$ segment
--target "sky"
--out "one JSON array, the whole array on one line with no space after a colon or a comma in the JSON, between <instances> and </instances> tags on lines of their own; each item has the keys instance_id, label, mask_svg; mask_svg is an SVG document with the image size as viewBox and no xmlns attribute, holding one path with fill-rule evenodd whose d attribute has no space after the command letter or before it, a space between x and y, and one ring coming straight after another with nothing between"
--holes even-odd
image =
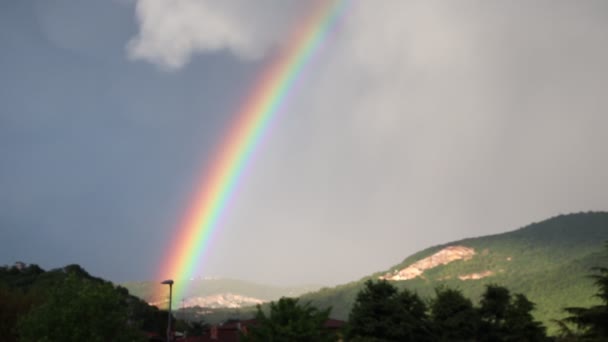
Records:
<instances>
[{"instance_id":1,"label":"sky","mask_svg":"<svg viewBox=\"0 0 608 342\"><path fill-rule=\"evenodd\" d=\"M504 232L551 217L572 212L608 210L608 2L602 0L474 1L352 0L334 32L327 38L259 146L202 261L198 276L221 276L279 285L344 283L386 269L418 250L459 239ZM288 42L297 22L312 11L312 2L295 0L113 0L103 1L0 1L0 264L35 263L47 269L78 263L91 273L116 282L153 279L200 180L240 106L256 85L256 79Z\"/></svg>"}]
</instances>

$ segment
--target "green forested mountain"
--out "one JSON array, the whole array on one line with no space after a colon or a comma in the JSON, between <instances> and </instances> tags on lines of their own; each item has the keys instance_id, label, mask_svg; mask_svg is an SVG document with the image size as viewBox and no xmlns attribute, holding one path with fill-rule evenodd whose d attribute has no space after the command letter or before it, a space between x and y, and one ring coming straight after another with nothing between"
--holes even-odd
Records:
<instances>
[{"instance_id":1,"label":"green forested mountain","mask_svg":"<svg viewBox=\"0 0 608 342\"><path fill-rule=\"evenodd\" d=\"M569 306L589 306L598 303L592 281L588 276L591 267L608 265L608 254L603 246L608 239L608 214L600 211L559 216L506 233L462 240L428 248L408 257L402 262L385 271L374 274L358 281L308 294L302 296L302 300L307 300L320 307L333 306L332 317L346 319L356 296L366 280L382 277L395 278L404 269L408 270L404 278L416 273L411 266L417 266L419 270L445 258L447 251L460 248L459 252L474 251L462 258L422 270L418 276L405 280L390 280L395 286L415 291L423 297L429 298L434 295L434 289L439 286L461 289L464 295L477 301L482 293L486 284L497 284L508 288L515 293L523 293L537 305L534 315L548 326L550 333L558 328L550 320L562 318L566 315L562 309Z\"/></svg>"},{"instance_id":2,"label":"green forested mountain","mask_svg":"<svg viewBox=\"0 0 608 342\"><path fill-rule=\"evenodd\" d=\"M588 307L601 303L590 275L592 267L608 267L608 214L600 211L559 216L506 233L462 240L428 248L408 257L402 262L386 270L347 284L304 294L299 298L302 303L310 302L321 310L332 306L331 317L347 319L357 295L367 280L383 278L398 288L413 291L426 301L436 296L435 289L439 287L457 289L477 303L489 284L503 286L513 293L521 293L536 304L535 317L546 325L551 333L555 333L558 327L551 320L570 316L563 309L567 307ZM37 266L18 263L13 266L0 267L0 334L10 341L31 331L30 341L50 333L60 334L70 330L108 337L119 331L137 333L143 331L163 333L168 314L131 295L127 289L92 276L76 264L46 272ZM283 296L296 296L306 288L275 288L226 279L216 279L198 282L200 294L228 292L270 300ZM213 309L196 307L176 312L176 317L185 320L204 320L211 323L231 318L250 318L256 311L251 307L236 309ZM140 296L144 297L152 291L153 283L132 283L129 287ZM79 329L83 317L90 317L84 321L91 323L86 329ZM108 327L122 325L122 330Z\"/></svg>"}]
</instances>

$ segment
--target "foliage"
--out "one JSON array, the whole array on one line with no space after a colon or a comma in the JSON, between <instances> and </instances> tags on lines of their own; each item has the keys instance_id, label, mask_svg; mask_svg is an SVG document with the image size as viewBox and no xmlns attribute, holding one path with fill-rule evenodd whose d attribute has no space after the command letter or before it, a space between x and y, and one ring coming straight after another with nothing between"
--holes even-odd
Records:
<instances>
[{"instance_id":1,"label":"foliage","mask_svg":"<svg viewBox=\"0 0 608 342\"><path fill-rule=\"evenodd\" d=\"M166 332L167 312L149 305L140 299L129 294L126 288L114 285L102 279L92 276L79 266L74 264L57 269L45 271L36 265L4 267L0 267L0 332L3 340L12 341L17 340L17 322L21 320L33 310L48 303L53 296L68 283L66 279L70 278L78 284L96 288L103 287L114 293L114 297L118 298L121 310L126 307L127 320L133 328L150 332L155 332L163 336ZM57 310L62 310L61 306L71 301L67 300L57 304ZM76 296L79 291L66 294L66 297Z\"/></svg>"},{"instance_id":2,"label":"foliage","mask_svg":"<svg viewBox=\"0 0 608 342\"><path fill-rule=\"evenodd\" d=\"M249 333L243 338L248 341L285 342L311 341L309 342L324 341L334 341L338 338L324 328L323 324L328 319L330 310L319 310L308 303L303 304L299 304L298 299L288 298L282 298L277 302L271 302L269 315L266 315L259 305L256 317L257 324L250 329Z\"/></svg>"},{"instance_id":3,"label":"foliage","mask_svg":"<svg viewBox=\"0 0 608 342\"><path fill-rule=\"evenodd\" d=\"M53 290L45 303L29 312L19 323L19 331L20 341L133 341L143 337L128 321L127 305L117 293L111 284L105 283L98 283L78 278L74 275L69 275L62 284Z\"/></svg>"},{"instance_id":4,"label":"foliage","mask_svg":"<svg viewBox=\"0 0 608 342\"><path fill-rule=\"evenodd\" d=\"M480 324L478 334L478 340L483 341L546 341L546 329L540 322L535 321L531 313L535 305L522 294L516 294L514 299L507 288L495 285L487 285L481 301L481 305L479 309L480 319Z\"/></svg>"},{"instance_id":5,"label":"foliage","mask_svg":"<svg viewBox=\"0 0 608 342\"><path fill-rule=\"evenodd\" d=\"M437 336L440 341L465 341L472 340L476 335L480 320L478 312L475 309L471 300L464 297L460 290L452 289L445 287L438 287L436 290L436 297L430 301L430 317L434 327Z\"/></svg>"},{"instance_id":6,"label":"foliage","mask_svg":"<svg viewBox=\"0 0 608 342\"><path fill-rule=\"evenodd\" d=\"M507 288L494 285L487 286L479 308L475 308L470 299L465 298L460 291L443 287L436 288L436 297L429 302L430 316L424 303L416 294L406 290L399 291L391 284L384 280L376 282L368 281L357 297L349 318L349 326L347 336L353 341L531 341L547 341L544 327L533 319L531 312L535 307L524 295L518 294L513 297Z\"/></svg>"},{"instance_id":7,"label":"foliage","mask_svg":"<svg viewBox=\"0 0 608 342\"><path fill-rule=\"evenodd\" d=\"M482 324L481 329L485 335L489 336L490 340L496 335L501 334L507 312L508 311L511 298L509 291L507 288L494 285L488 285L485 292L482 297L481 306L479 310L481 317Z\"/></svg>"},{"instance_id":8,"label":"foliage","mask_svg":"<svg viewBox=\"0 0 608 342\"><path fill-rule=\"evenodd\" d=\"M17 341L17 332L16 327L19 318L24 315L40 302L40 299L35 296L26 293L20 289L12 289L4 287L0 287L0 336L3 340L8 342L13 341Z\"/></svg>"},{"instance_id":9,"label":"foliage","mask_svg":"<svg viewBox=\"0 0 608 342\"><path fill-rule=\"evenodd\" d=\"M347 336L354 341L428 341L433 340L430 324L426 312L426 305L418 295L407 290L399 291L385 280L375 282L369 281L365 283L365 288L358 294L349 317L349 324Z\"/></svg>"},{"instance_id":10,"label":"foliage","mask_svg":"<svg viewBox=\"0 0 608 342\"><path fill-rule=\"evenodd\" d=\"M198 336L203 335L204 332L210 329L210 325L207 323L201 320L202 321L197 321L189 322L183 321L186 325L186 326L185 330L188 336Z\"/></svg>"},{"instance_id":11,"label":"foliage","mask_svg":"<svg viewBox=\"0 0 608 342\"><path fill-rule=\"evenodd\" d=\"M600 304L589 307L569 307L564 310L571 315L564 319L564 323L570 323L575 325L581 332L582 337L589 339L608 340L608 268L604 267L595 267L591 269L595 272L590 276L594 281L594 283L597 288L597 292L595 296L600 300ZM566 326L562 326L567 335L574 335ZM608 251L608 243L606 247Z\"/></svg>"}]
</instances>

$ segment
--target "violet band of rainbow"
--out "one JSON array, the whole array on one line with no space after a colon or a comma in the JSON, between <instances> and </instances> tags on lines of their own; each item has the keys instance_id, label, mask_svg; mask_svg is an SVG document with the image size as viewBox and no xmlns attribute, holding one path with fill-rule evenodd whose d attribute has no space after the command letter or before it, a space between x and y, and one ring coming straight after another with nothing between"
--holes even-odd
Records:
<instances>
[{"instance_id":1,"label":"violet band of rainbow","mask_svg":"<svg viewBox=\"0 0 608 342\"><path fill-rule=\"evenodd\" d=\"M164 255L163 263L158 272L158 279L175 279L174 298L180 300L187 289L188 282L200 269L204 253L208 248L221 217L225 213L229 200L234 193L252 156L275 116L285 109L287 99L313 57L330 34L344 11L348 0L317 0L311 15L295 29L288 43L278 55L277 59L266 68L238 112L233 123L215 154L211 168L205 172L204 178L200 181L190 206L185 214L185 218L177 229L173 239ZM162 293L157 293L155 297L163 297Z\"/></svg>"}]
</instances>

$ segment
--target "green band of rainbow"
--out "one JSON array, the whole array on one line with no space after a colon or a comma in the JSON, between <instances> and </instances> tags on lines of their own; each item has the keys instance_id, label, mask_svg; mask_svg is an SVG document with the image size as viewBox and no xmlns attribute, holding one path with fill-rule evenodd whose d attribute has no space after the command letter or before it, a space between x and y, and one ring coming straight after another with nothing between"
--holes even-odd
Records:
<instances>
[{"instance_id":1,"label":"green band of rainbow","mask_svg":"<svg viewBox=\"0 0 608 342\"><path fill-rule=\"evenodd\" d=\"M213 163L198 188L191 206L186 214L186 218L180 226L166 254L158 275L158 279L175 279L174 298L182 298L187 285L187 280L192 278L199 269L202 257L211 241L212 234L217 228L218 222L228 203L256 147L267 130L271 121L280 110L297 81L314 54L318 50L345 7L347 0L321 0L316 2L311 16L298 27L286 47L279 55L278 59L263 71L261 79L256 84L250 95L236 116L236 120L220 146Z\"/></svg>"}]
</instances>

